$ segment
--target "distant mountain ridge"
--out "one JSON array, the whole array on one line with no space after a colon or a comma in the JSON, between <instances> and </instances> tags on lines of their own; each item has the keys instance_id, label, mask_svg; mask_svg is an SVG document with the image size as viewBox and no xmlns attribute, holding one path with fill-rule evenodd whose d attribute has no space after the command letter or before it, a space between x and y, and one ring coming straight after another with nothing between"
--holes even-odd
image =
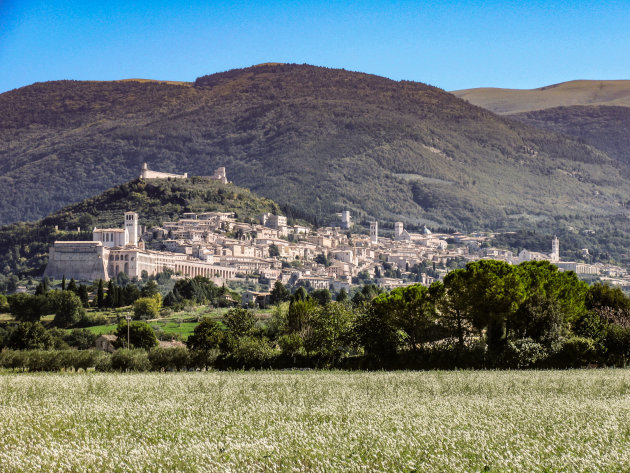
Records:
<instances>
[{"instance_id":1,"label":"distant mountain ridge","mask_svg":"<svg viewBox=\"0 0 630 473\"><path fill-rule=\"evenodd\" d=\"M533 89L479 88L456 90L451 92L456 96L495 113L504 115L541 110L558 107L565 107L585 105L598 105L630 107L630 80L575 80Z\"/></svg>"},{"instance_id":2,"label":"distant mountain ridge","mask_svg":"<svg viewBox=\"0 0 630 473\"><path fill-rule=\"evenodd\" d=\"M493 114L440 89L419 83L393 80L361 73L304 65L268 64L199 77L192 85L135 80L108 82L62 81L36 84L0 95L0 183L5 191L0 197L0 223L36 219L59 208L136 177L143 162L158 171L208 175L219 166L226 167L229 179L279 203L294 215L320 224L335 219L334 213L349 208L357 220L379 219L386 225L399 219L409 225L448 226L465 229L497 228L518 218L546 219L564 215L619 215L630 198L628 168L592 146Z\"/></svg>"},{"instance_id":3,"label":"distant mountain ridge","mask_svg":"<svg viewBox=\"0 0 630 473\"><path fill-rule=\"evenodd\" d=\"M483 88L452 91L453 94L474 104L496 113L505 115L538 128L574 137L605 152L613 158L627 165L630 164L630 80L602 81L589 81L581 80L567 82L530 90Z\"/></svg>"}]
</instances>

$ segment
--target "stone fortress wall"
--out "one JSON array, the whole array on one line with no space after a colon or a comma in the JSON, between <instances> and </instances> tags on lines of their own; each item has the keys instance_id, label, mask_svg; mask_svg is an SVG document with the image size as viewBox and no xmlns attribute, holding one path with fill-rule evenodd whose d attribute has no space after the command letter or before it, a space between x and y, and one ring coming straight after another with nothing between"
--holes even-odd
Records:
<instances>
[{"instance_id":1,"label":"stone fortress wall","mask_svg":"<svg viewBox=\"0 0 630 473\"><path fill-rule=\"evenodd\" d=\"M43 275L53 279L61 279L64 275L68 278L74 277L77 280L88 281L92 281L100 279L107 280L109 279L107 268L109 256L109 250L99 241L85 242L87 241L56 241L49 251L49 262Z\"/></svg>"}]
</instances>

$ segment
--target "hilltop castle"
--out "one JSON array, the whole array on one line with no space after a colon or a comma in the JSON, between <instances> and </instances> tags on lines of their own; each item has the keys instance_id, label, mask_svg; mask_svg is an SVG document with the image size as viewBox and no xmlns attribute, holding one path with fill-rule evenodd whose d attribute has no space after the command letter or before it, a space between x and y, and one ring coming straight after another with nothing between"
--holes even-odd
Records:
<instances>
[{"instance_id":1,"label":"hilltop castle","mask_svg":"<svg viewBox=\"0 0 630 473\"><path fill-rule=\"evenodd\" d=\"M188 178L188 173L180 174L168 173L149 170L147 163L145 162L142 167L140 175L140 179L164 179L168 178L173 179L184 179ZM227 184L228 182L226 175L226 171L225 167L218 167L214 172L212 176L205 176L205 177L221 181L223 184Z\"/></svg>"}]
</instances>

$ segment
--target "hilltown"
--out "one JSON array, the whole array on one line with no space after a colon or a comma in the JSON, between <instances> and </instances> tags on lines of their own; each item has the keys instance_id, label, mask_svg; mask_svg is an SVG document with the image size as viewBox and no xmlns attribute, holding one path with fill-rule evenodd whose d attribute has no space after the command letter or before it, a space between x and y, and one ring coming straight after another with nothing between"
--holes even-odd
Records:
<instances>
[{"instance_id":1,"label":"hilltown","mask_svg":"<svg viewBox=\"0 0 630 473\"><path fill-rule=\"evenodd\" d=\"M630 277L625 269L611 265L561 261L558 238L550 242L551 252L547 254L523 250L517 255L508 250L490 247L491 234L433 233L425 227L421 233L408 233L401 222L395 222L393 234L387 237L379 236L378 221L371 222L369 234L354 233L350 211L341 212L338 225L313 229L303 225L288 225L286 217L267 213L260 216L258 224L238 222L230 212L184 213L178 221L165 222L159 227L144 229L140 226L138 214L130 211L124 214L124 228L93 228L93 241L56 241L50 249L49 262L44 275L59 279L63 276L83 281L108 280L122 272L132 279L169 270L176 277L206 276L217 283L255 278L272 283L277 280L285 284L302 285L314 289L348 290L351 286L371 281L384 288L389 289L419 282L426 286L444 276L447 272L468 262L483 259L503 260L512 264L534 260L547 260L564 270L570 270L587 279L597 278L625 288L630 287ZM187 176L149 171L145 164L140 177L144 179L183 178ZM218 168L213 177L227 183L225 168ZM265 295L253 293L252 297Z\"/></svg>"}]
</instances>

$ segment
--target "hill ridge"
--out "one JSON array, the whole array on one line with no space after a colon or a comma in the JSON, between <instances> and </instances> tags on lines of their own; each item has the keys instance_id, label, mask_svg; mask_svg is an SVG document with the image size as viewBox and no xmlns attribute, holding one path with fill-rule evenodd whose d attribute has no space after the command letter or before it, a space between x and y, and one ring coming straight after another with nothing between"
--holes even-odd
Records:
<instances>
[{"instance_id":1,"label":"hill ridge","mask_svg":"<svg viewBox=\"0 0 630 473\"><path fill-rule=\"evenodd\" d=\"M630 107L630 80L588 80L578 79L531 89L517 89L490 87L484 87L451 91L454 95L471 103L499 114L511 114L528 112L563 106L596 105L623 106Z\"/></svg>"},{"instance_id":2,"label":"hill ridge","mask_svg":"<svg viewBox=\"0 0 630 473\"><path fill-rule=\"evenodd\" d=\"M93 82L65 81L36 84L0 95L0 182L6 191L0 198L0 222L38 218L58 208L135 177L142 163L166 172L208 175L218 166L226 166L230 180L322 224L342 209L352 209L359 220L379 219L386 224L399 220L411 225L449 226L464 229L488 229L500 227L524 214L542 220L564 215L615 215L630 198L629 182L619 175L621 165L590 145L498 116L430 85L337 69L295 64L266 64L199 77L192 86L149 82Z\"/></svg>"}]
</instances>

